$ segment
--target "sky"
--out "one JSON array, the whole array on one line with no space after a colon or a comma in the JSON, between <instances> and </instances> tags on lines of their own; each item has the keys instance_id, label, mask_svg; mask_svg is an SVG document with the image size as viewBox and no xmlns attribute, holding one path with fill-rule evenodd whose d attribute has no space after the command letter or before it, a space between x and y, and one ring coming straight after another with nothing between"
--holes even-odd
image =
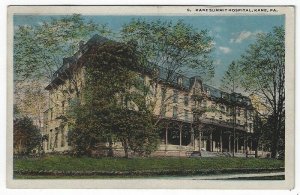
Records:
<instances>
[{"instance_id":1,"label":"sky","mask_svg":"<svg viewBox=\"0 0 300 195\"><path fill-rule=\"evenodd\" d=\"M210 84L214 85L215 87L219 87L221 79L231 62L240 58L250 44L255 42L255 38L258 33L266 33L271 32L273 27L284 25L285 20L284 15L252 16L128 16L94 16L82 15L86 21L92 20L96 23L101 24L106 24L113 32L118 33L124 24L128 23L135 18L140 18L149 21L159 20L166 21L171 21L175 22L182 19L186 23L192 25L194 29L201 30L207 29L211 37L213 37L214 49L212 53L212 57L215 68L215 77ZM16 15L14 18L14 26L23 25L38 25L42 21L48 21L53 16L29 15ZM195 76L191 71L190 76ZM56 17L62 17L60 16L54 16Z\"/></svg>"}]
</instances>

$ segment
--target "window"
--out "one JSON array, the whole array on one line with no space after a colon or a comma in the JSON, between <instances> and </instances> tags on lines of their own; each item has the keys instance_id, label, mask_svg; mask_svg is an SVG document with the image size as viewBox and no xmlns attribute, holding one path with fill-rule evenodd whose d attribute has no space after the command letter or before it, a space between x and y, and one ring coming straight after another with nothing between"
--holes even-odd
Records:
<instances>
[{"instance_id":1,"label":"window","mask_svg":"<svg viewBox=\"0 0 300 195\"><path fill-rule=\"evenodd\" d=\"M249 117L251 120L253 116L253 112L251 111L249 111Z\"/></svg>"},{"instance_id":2,"label":"window","mask_svg":"<svg viewBox=\"0 0 300 195\"><path fill-rule=\"evenodd\" d=\"M230 115L231 113L231 108L229 106L227 109L227 114Z\"/></svg>"},{"instance_id":3,"label":"window","mask_svg":"<svg viewBox=\"0 0 300 195\"><path fill-rule=\"evenodd\" d=\"M53 140L52 131L53 131L51 128L50 132L49 141L49 148L52 149L52 144Z\"/></svg>"},{"instance_id":4,"label":"window","mask_svg":"<svg viewBox=\"0 0 300 195\"><path fill-rule=\"evenodd\" d=\"M237 124L241 124L240 119L239 121L238 119Z\"/></svg>"},{"instance_id":5,"label":"window","mask_svg":"<svg viewBox=\"0 0 300 195\"><path fill-rule=\"evenodd\" d=\"M219 114L219 119L222 120L222 114Z\"/></svg>"},{"instance_id":6,"label":"window","mask_svg":"<svg viewBox=\"0 0 300 195\"><path fill-rule=\"evenodd\" d=\"M178 101L178 92L179 91L175 90L173 92L173 103L177 103Z\"/></svg>"},{"instance_id":7,"label":"window","mask_svg":"<svg viewBox=\"0 0 300 195\"><path fill-rule=\"evenodd\" d=\"M55 128L55 134L54 147L57 148L58 146L58 128Z\"/></svg>"},{"instance_id":8,"label":"window","mask_svg":"<svg viewBox=\"0 0 300 195\"><path fill-rule=\"evenodd\" d=\"M49 140L50 136L49 133L48 135L47 133L48 137L47 143L46 146L47 151L49 148L50 142L50 138Z\"/></svg>"},{"instance_id":9,"label":"window","mask_svg":"<svg viewBox=\"0 0 300 195\"><path fill-rule=\"evenodd\" d=\"M177 107L175 105L173 108L173 118L177 118Z\"/></svg>"},{"instance_id":10,"label":"window","mask_svg":"<svg viewBox=\"0 0 300 195\"><path fill-rule=\"evenodd\" d=\"M52 121L53 119L53 109L51 107L50 112L50 117ZM52 131L52 130L51 129L51 131Z\"/></svg>"},{"instance_id":11,"label":"window","mask_svg":"<svg viewBox=\"0 0 300 195\"><path fill-rule=\"evenodd\" d=\"M204 100L202 102L202 107L206 108L207 106L207 102L208 101Z\"/></svg>"},{"instance_id":12,"label":"window","mask_svg":"<svg viewBox=\"0 0 300 195\"><path fill-rule=\"evenodd\" d=\"M247 116L247 110L244 110L244 117L246 120Z\"/></svg>"},{"instance_id":13,"label":"window","mask_svg":"<svg viewBox=\"0 0 300 195\"><path fill-rule=\"evenodd\" d=\"M62 101L61 105L62 103L62 112L64 115L65 107L65 101Z\"/></svg>"},{"instance_id":14,"label":"window","mask_svg":"<svg viewBox=\"0 0 300 195\"><path fill-rule=\"evenodd\" d=\"M166 95L166 90L163 86L161 89L161 97L164 102Z\"/></svg>"},{"instance_id":15,"label":"window","mask_svg":"<svg viewBox=\"0 0 300 195\"><path fill-rule=\"evenodd\" d=\"M249 123L249 129L251 133L253 129L253 124L251 123Z\"/></svg>"},{"instance_id":16,"label":"window","mask_svg":"<svg viewBox=\"0 0 300 195\"><path fill-rule=\"evenodd\" d=\"M185 114L185 121L189 121L188 114L188 110L184 110Z\"/></svg>"},{"instance_id":17,"label":"window","mask_svg":"<svg viewBox=\"0 0 300 195\"><path fill-rule=\"evenodd\" d=\"M216 108L216 103L214 102L212 102L212 107L213 109Z\"/></svg>"},{"instance_id":18,"label":"window","mask_svg":"<svg viewBox=\"0 0 300 195\"><path fill-rule=\"evenodd\" d=\"M237 116L240 116L240 111L241 111L239 107L237 109Z\"/></svg>"},{"instance_id":19,"label":"window","mask_svg":"<svg viewBox=\"0 0 300 195\"><path fill-rule=\"evenodd\" d=\"M166 105L163 105L162 109L161 110L161 114L164 118L166 115Z\"/></svg>"},{"instance_id":20,"label":"window","mask_svg":"<svg viewBox=\"0 0 300 195\"><path fill-rule=\"evenodd\" d=\"M64 128L62 128L61 131L61 147L64 147L65 145L65 135Z\"/></svg>"},{"instance_id":21,"label":"window","mask_svg":"<svg viewBox=\"0 0 300 195\"><path fill-rule=\"evenodd\" d=\"M190 105L189 104L189 99L188 95L185 95L184 100L185 107L186 106Z\"/></svg>"},{"instance_id":22,"label":"window","mask_svg":"<svg viewBox=\"0 0 300 195\"><path fill-rule=\"evenodd\" d=\"M206 93L208 94L206 95L210 95L210 90L207 89Z\"/></svg>"},{"instance_id":23,"label":"window","mask_svg":"<svg viewBox=\"0 0 300 195\"><path fill-rule=\"evenodd\" d=\"M179 86L182 86L183 82L183 79L180 77L178 77L178 81L177 81Z\"/></svg>"},{"instance_id":24,"label":"window","mask_svg":"<svg viewBox=\"0 0 300 195\"><path fill-rule=\"evenodd\" d=\"M222 105L220 105L220 110L223 112L225 112L225 107Z\"/></svg>"}]
</instances>

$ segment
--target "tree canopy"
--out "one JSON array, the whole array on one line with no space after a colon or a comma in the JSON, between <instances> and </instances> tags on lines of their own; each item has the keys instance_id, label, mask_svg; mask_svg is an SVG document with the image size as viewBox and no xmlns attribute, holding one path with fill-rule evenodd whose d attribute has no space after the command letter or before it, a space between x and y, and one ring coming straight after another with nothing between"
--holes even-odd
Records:
<instances>
[{"instance_id":1,"label":"tree canopy","mask_svg":"<svg viewBox=\"0 0 300 195\"><path fill-rule=\"evenodd\" d=\"M17 154L18 153L22 153L29 154L34 148L40 149L40 146L42 137L40 131L37 126L34 125L32 120L30 118L26 117L23 117L19 118L15 118L13 122L13 126L14 144L14 148Z\"/></svg>"},{"instance_id":2,"label":"tree canopy","mask_svg":"<svg viewBox=\"0 0 300 195\"><path fill-rule=\"evenodd\" d=\"M77 51L79 42L90 37L92 33L106 34L110 32L108 28L104 25L97 25L91 21L87 22L78 14L71 15L60 18L53 18L48 21L44 21L37 25L22 25L17 27L14 33L14 71L16 80L41 79L48 81L56 70L61 66L63 57L67 57L73 55Z\"/></svg>"},{"instance_id":3,"label":"tree canopy","mask_svg":"<svg viewBox=\"0 0 300 195\"><path fill-rule=\"evenodd\" d=\"M198 30L187 24L181 21L174 23L170 21L165 21L157 20L152 22L148 22L141 19L133 20L129 23L124 25L121 33L123 41L135 41L137 45L137 51L141 57L144 63L148 63L164 67L169 70L171 74L178 72L182 72L191 69L203 78L210 79L214 74L214 68L210 56L213 46L212 39L208 34L208 30Z\"/></svg>"},{"instance_id":4,"label":"tree canopy","mask_svg":"<svg viewBox=\"0 0 300 195\"><path fill-rule=\"evenodd\" d=\"M210 54L213 48L213 44L212 37L209 36L207 30L198 30L180 20L176 22L156 20L157 21L147 21L140 19L136 20L133 20L129 23L124 25L121 34L121 39L126 42L130 41L136 44L137 52L140 57L141 62L149 67L154 69L159 66L164 78L162 84L161 93L162 95L158 94L159 88L158 82L161 80L153 77L152 83L156 83L153 88L154 104L160 103L160 114L157 118L157 123L159 123L164 116L166 109L170 107L169 104L175 93L167 93L167 87L168 83L178 83L178 73L187 73L192 72L203 79L208 80L214 76L214 68Z\"/></svg>"},{"instance_id":5,"label":"tree canopy","mask_svg":"<svg viewBox=\"0 0 300 195\"><path fill-rule=\"evenodd\" d=\"M138 58L135 51L134 45L108 41L105 43L92 47L82 59L79 63L86 67L85 79L85 83L82 102L74 107L71 113L75 113L75 122L72 126L71 142L72 142L75 150L84 153L84 150L92 149L100 142L109 142L111 148L114 141L122 142L125 152L126 158L130 155L127 153L131 150L142 155L151 153L156 147L158 141L154 125L153 117L148 105L146 97L147 90L145 86L141 85L140 75L132 69L139 67Z\"/></svg>"},{"instance_id":6,"label":"tree canopy","mask_svg":"<svg viewBox=\"0 0 300 195\"><path fill-rule=\"evenodd\" d=\"M221 84L222 82L221 88L226 91L230 93L236 93L237 91L237 90L241 89L241 78L242 74L241 70L241 66L235 63L237 62L233 61L229 66L222 79Z\"/></svg>"},{"instance_id":7,"label":"tree canopy","mask_svg":"<svg viewBox=\"0 0 300 195\"><path fill-rule=\"evenodd\" d=\"M243 74L243 87L248 92L257 95L262 98L262 102L271 114L267 117L272 127L272 148L271 146L272 157L276 157L277 154L280 147L284 149L284 144L281 146L277 145L280 143L284 143L285 109L285 31L283 26L277 26L279 27L274 27L272 32L265 34L258 34L257 37L256 42L250 45L247 51L241 57L238 63L241 65Z\"/></svg>"},{"instance_id":8,"label":"tree canopy","mask_svg":"<svg viewBox=\"0 0 300 195\"><path fill-rule=\"evenodd\" d=\"M41 127L43 112L46 108L47 103L45 87L51 80L55 71L63 64L63 58L71 56L78 50L78 46L80 41L88 39L94 33L107 35L111 31L104 25L98 25L91 21L86 21L81 15L76 14L67 16L41 21L41 23L33 25L20 25L15 28L14 35L14 49L13 53L14 65L14 100L18 107L21 114L28 116L35 120L39 121L40 127ZM75 85L78 83L74 82L72 83Z\"/></svg>"}]
</instances>

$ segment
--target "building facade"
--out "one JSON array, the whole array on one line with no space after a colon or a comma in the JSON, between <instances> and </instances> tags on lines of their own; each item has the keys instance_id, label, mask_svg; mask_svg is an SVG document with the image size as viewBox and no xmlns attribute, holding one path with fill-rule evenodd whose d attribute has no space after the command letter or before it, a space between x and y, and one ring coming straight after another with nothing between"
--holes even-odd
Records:
<instances>
[{"instance_id":1,"label":"building facade","mask_svg":"<svg viewBox=\"0 0 300 195\"><path fill-rule=\"evenodd\" d=\"M150 96L151 101L155 101L155 106L153 113L158 119L161 127L160 132L161 143L158 149L153 155L160 156L188 156L194 153L212 152L231 155L232 153L243 154L252 150L253 120L253 116L254 110L250 98L237 93L230 94L205 84L202 81L199 77L189 77L176 73L171 73L166 69L159 67L152 71L143 71L140 75L144 83L149 86L152 92ZM65 120L66 111L73 98L81 98L81 91L84 87L85 67L77 64L78 61L92 45L103 43L108 40L95 34L86 44L81 43L78 52L71 57L65 58L62 67L54 73L51 83L46 88L49 92L49 103L48 108L44 113L44 127L43 134L47 136L47 140L43 143L44 151L49 152L57 151L60 152L71 150L71 146L68 142L68 125ZM114 146L116 151L122 151L120 143L116 142Z\"/></svg>"}]
</instances>

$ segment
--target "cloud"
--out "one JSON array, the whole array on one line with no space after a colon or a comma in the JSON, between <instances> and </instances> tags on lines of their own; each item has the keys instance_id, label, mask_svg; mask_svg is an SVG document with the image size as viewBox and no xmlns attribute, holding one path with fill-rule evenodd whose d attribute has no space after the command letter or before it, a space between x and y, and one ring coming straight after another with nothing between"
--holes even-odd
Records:
<instances>
[{"instance_id":1,"label":"cloud","mask_svg":"<svg viewBox=\"0 0 300 195\"><path fill-rule=\"evenodd\" d=\"M214 63L216 65L220 65L221 64L221 60L219 59L217 60L215 60Z\"/></svg>"},{"instance_id":2,"label":"cloud","mask_svg":"<svg viewBox=\"0 0 300 195\"><path fill-rule=\"evenodd\" d=\"M223 53L226 54L231 52L231 49L229 47L225 47L221 46L217 48Z\"/></svg>"},{"instance_id":3,"label":"cloud","mask_svg":"<svg viewBox=\"0 0 300 195\"><path fill-rule=\"evenodd\" d=\"M249 32L251 31L243 31L239 33L235 33L233 38L230 39L230 43L240 43L245 40L248 39L249 39L256 36L259 33L261 33L261 31Z\"/></svg>"},{"instance_id":4,"label":"cloud","mask_svg":"<svg viewBox=\"0 0 300 195\"><path fill-rule=\"evenodd\" d=\"M223 66L223 63L221 59L217 59L213 61L214 68L215 67L217 68Z\"/></svg>"}]
</instances>

